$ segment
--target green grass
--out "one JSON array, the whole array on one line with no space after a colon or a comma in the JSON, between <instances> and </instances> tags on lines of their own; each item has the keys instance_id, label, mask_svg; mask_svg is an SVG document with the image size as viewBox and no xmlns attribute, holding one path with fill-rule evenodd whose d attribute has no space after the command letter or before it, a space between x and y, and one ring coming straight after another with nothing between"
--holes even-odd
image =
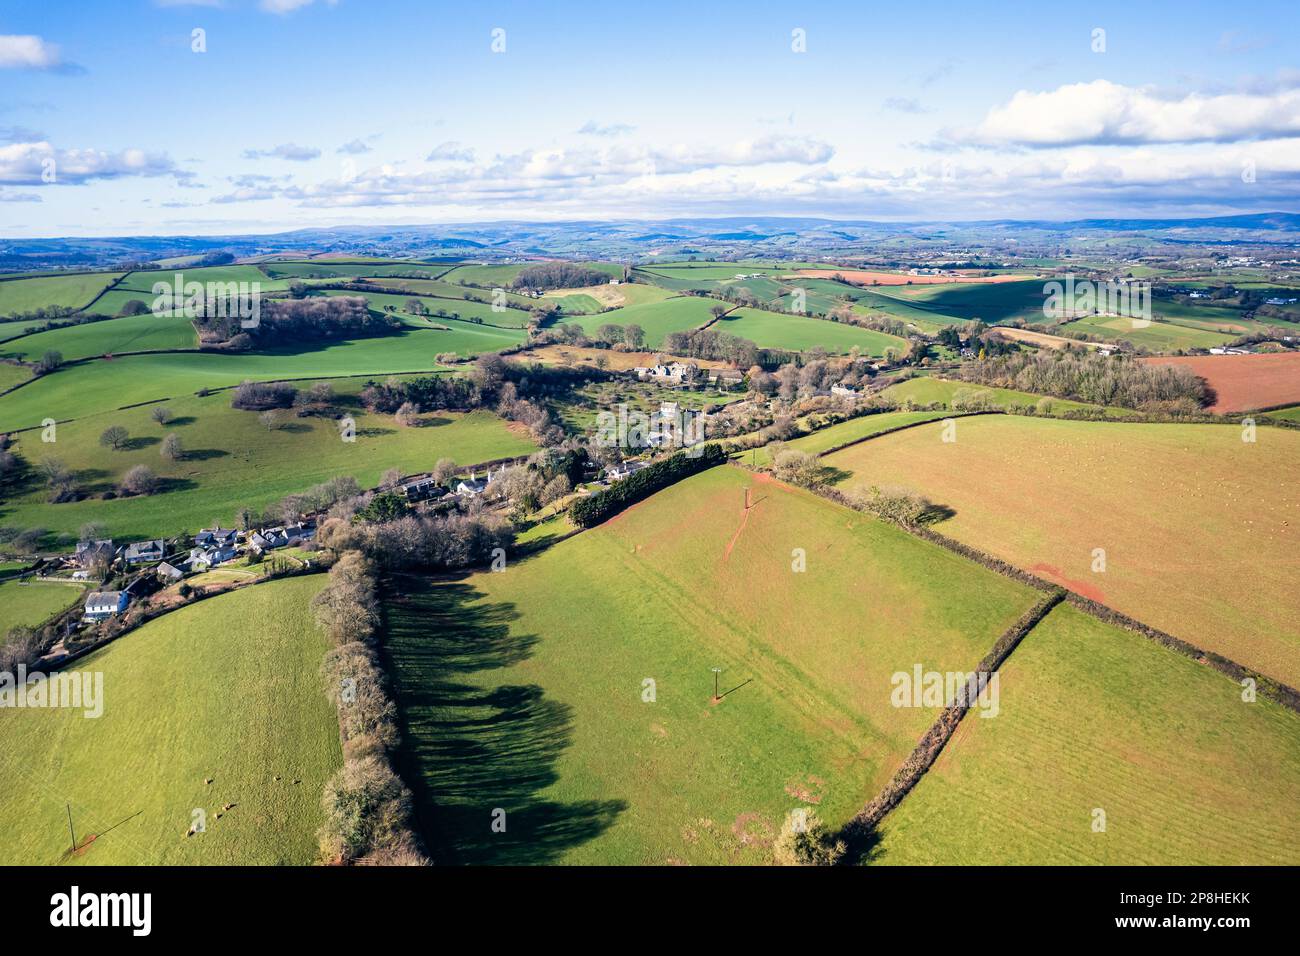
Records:
<instances>
[{"instance_id":1,"label":"green grass","mask_svg":"<svg viewBox=\"0 0 1300 956\"><path fill-rule=\"evenodd\" d=\"M0 362L0 392L31 379L31 370L21 366Z\"/></svg>"},{"instance_id":2,"label":"green grass","mask_svg":"<svg viewBox=\"0 0 1300 956\"><path fill-rule=\"evenodd\" d=\"M1063 604L1027 635L1001 670L998 716L968 715L938 761L884 823L879 862L905 864L1295 865L1300 862L1300 716L1264 699L1243 703L1239 686L1222 675L1130 632L1107 625ZM1095 808L1105 812L1105 832L1092 832Z\"/></svg>"},{"instance_id":3,"label":"green grass","mask_svg":"<svg viewBox=\"0 0 1300 956\"><path fill-rule=\"evenodd\" d=\"M38 308L58 306L76 309L85 307L97 295L123 273L86 273L58 275L0 281L0 315L10 315L30 312Z\"/></svg>"},{"instance_id":4,"label":"green grass","mask_svg":"<svg viewBox=\"0 0 1300 956\"><path fill-rule=\"evenodd\" d=\"M1133 328L1133 319L1121 317L1092 316L1070 322L1064 328L1089 333L1106 341L1124 341L1155 351L1170 351L1193 348L1208 348L1221 345L1238 337L1237 335L1157 321L1140 328Z\"/></svg>"},{"instance_id":5,"label":"green grass","mask_svg":"<svg viewBox=\"0 0 1300 956\"><path fill-rule=\"evenodd\" d=\"M194 394L198 389L231 386L247 379L267 381L296 378L397 374L438 369L437 355L450 352L466 356L500 349L522 340L524 333L437 319L451 331L412 328L396 334L323 343L314 348L284 347L259 353L182 353L130 356L66 367L0 399L0 431L35 426L48 416L60 421L140 402Z\"/></svg>"},{"instance_id":6,"label":"green grass","mask_svg":"<svg viewBox=\"0 0 1300 956\"><path fill-rule=\"evenodd\" d=\"M49 618L80 600L84 595L84 590L79 586L49 582L32 581L28 583L7 581L0 584L0 642L9 630L17 626L37 627Z\"/></svg>"},{"instance_id":7,"label":"green grass","mask_svg":"<svg viewBox=\"0 0 1300 956\"><path fill-rule=\"evenodd\" d=\"M485 265L462 265L441 276L446 282L489 288L499 287L508 290L517 276L525 269L544 264L540 262L526 262L522 263ZM586 268L602 272L613 278L622 278L624 268L621 263L595 262L583 262L578 264Z\"/></svg>"},{"instance_id":8,"label":"green grass","mask_svg":"<svg viewBox=\"0 0 1300 956\"><path fill-rule=\"evenodd\" d=\"M531 453L535 444L489 412L427 414L424 427L406 428L394 424L392 416L367 414L354 400L343 406L356 419L356 442L342 442L335 420L317 417L294 418L292 412L279 412L284 427L270 432L258 420L258 413L231 409L229 391L202 398L192 396L166 402L177 419L162 428L150 418L151 407L101 413L59 426L56 443L42 443L38 431L18 435L17 451L34 465L48 456L62 460L93 494L113 487L130 467L143 463L168 481L163 492L152 496L48 504L37 482L0 504L0 526L25 528L42 527L56 534L73 535L83 522L101 522L110 534L127 539L169 535L219 522L229 526L241 506L261 508L337 475L352 475L364 486L374 486L387 468L398 468L406 474L428 472L442 456L465 465ZM131 436L131 450L114 451L100 446L98 436L108 425L123 425ZM172 463L158 455L162 437L170 433L179 435L188 457ZM335 383L340 396L360 390L361 381Z\"/></svg>"},{"instance_id":9,"label":"green grass","mask_svg":"<svg viewBox=\"0 0 1300 956\"><path fill-rule=\"evenodd\" d=\"M1300 405L1297 405L1275 410L1264 413L1269 417L1282 419L1295 422L1300 422Z\"/></svg>"},{"instance_id":10,"label":"green grass","mask_svg":"<svg viewBox=\"0 0 1300 956\"><path fill-rule=\"evenodd\" d=\"M1059 414L1073 410L1103 408L1096 405L1030 393L1012 389L991 387L978 384L941 379L929 375L910 379L897 385L890 386L881 393L881 397L898 402L911 401L918 404L929 404L937 402L950 406L955 393L962 390L986 396L992 407L1006 408L1012 405L1035 406L1044 396L1050 400L1052 414ZM1124 417L1132 413L1120 408L1106 408L1107 417Z\"/></svg>"},{"instance_id":11,"label":"green grass","mask_svg":"<svg viewBox=\"0 0 1300 956\"><path fill-rule=\"evenodd\" d=\"M636 324L644 328L646 346L653 349L660 346L668 333L698 328L712 320L710 309L719 304L716 300L692 296L678 296L651 303L628 306L595 315L565 317L562 322L579 325L587 335L594 336L601 325L610 324L624 326Z\"/></svg>"},{"instance_id":12,"label":"green grass","mask_svg":"<svg viewBox=\"0 0 1300 956\"><path fill-rule=\"evenodd\" d=\"M843 823L885 782L935 715L929 710L890 706L890 675L917 662L943 670L972 667L1036 596L1031 590L866 516L724 465L673 486L612 520L496 572L438 584L402 580L388 604L385 646L404 723L403 777L414 787L422 830L435 859L450 863L573 863L577 864L762 863L770 861L769 841L791 808L814 805L831 824ZM497 806L507 811L507 833L492 834L489 815ZM791 571L793 548L807 549L807 571ZM712 704L714 667L720 668L721 704ZM655 681L655 702L641 700L646 678Z\"/></svg>"},{"instance_id":13,"label":"green grass","mask_svg":"<svg viewBox=\"0 0 1300 956\"><path fill-rule=\"evenodd\" d=\"M240 864L248 865L311 864L317 857L315 831L323 821L320 800L326 779L341 765L337 717L323 693L318 671L329 641L310 616L309 601L325 581L316 575L257 585L165 615L73 665L72 670L103 673L103 714L92 719L73 709L0 709L0 769L7 793L0 805L0 862L10 865L93 864L134 865ZM97 836L81 853L70 857L66 803L70 804L79 843ZM194 808L206 810L208 831L187 838ZM216 816L228 802L236 805L218 820Z\"/></svg>"},{"instance_id":14,"label":"green grass","mask_svg":"<svg viewBox=\"0 0 1300 956\"><path fill-rule=\"evenodd\" d=\"M817 455L833 451L847 445L899 427L936 420L944 416L945 412L920 411L916 412L899 411L862 416L824 428L783 443L786 449ZM767 446L755 450L739 453L737 457L741 462L757 467L765 467L770 460Z\"/></svg>"},{"instance_id":15,"label":"green grass","mask_svg":"<svg viewBox=\"0 0 1300 956\"><path fill-rule=\"evenodd\" d=\"M262 269L271 277L288 279L303 278L317 278L396 277L408 274L433 279L453 268L448 264L429 264L414 262L398 262L391 260L354 261L321 259L305 262L271 262L263 264Z\"/></svg>"},{"instance_id":16,"label":"green grass","mask_svg":"<svg viewBox=\"0 0 1300 956\"><path fill-rule=\"evenodd\" d=\"M206 283L257 283L261 292L280 291L289 288L289 279L277 280L270 277L255 265L230 265L131 272L118 286L118 290L128 290L149 295L147 302L152 303L154 286L159 283L165 284L173 291L178 275L183 285L193 282Z\"/></svg>"},{"instance_id":17,"label":"green grass","mask_svg":"<svg viewBox=\"0 0 1300 956\"><path fill-rule=\"evenodd\" d=\"M67 361L115 353L154 350L189 349L198 347L198 338L189 319L166 316L143 315L84 323L34 334L0 345L0 357L37 361L46 350L58 350Z\"/></svg>"},{"instance_id":18,"label":"green grass","mask_svg":"<svg viewBox=\"0 0 1300 956\"><path fill-rule=\"evenodd\" d=\"M902 339L877 331L800 315L793 315L746 308L733 311L711 327L720 333L733 335L753 341L758 347L801 351L820 346L830 353L846 353L856 346L863 355L883 356L887 348L906 349L907 343Z\"/></svg>"},{"instance_id":19,"label":"green grass","mask_svg":"<svg viewBox=\"0 0 1300 956\"><path fill-rule=\"evenodd\" d=\"M935 318L946 317L950 323L975 319L991 324L1016 318L1031 322L1044 322L1044 279L990 283L919 284L912 286L878 287L872 290L880 297L903 298L915 308L933 312Z\"/></svg>"},{"instance_id":20,"label":"green grass","mask_svg":"<svg viewBox=\"0 0 1300 956\"><path fill-rule=\"evenodd\" d=\"M418 314L407 312L408 303L415 297L428 311L427 319L438 324L455 325L454 321L457 317L467 320L464 326L456 325L458 329L483 330L483 325L469 322L469 318L479 318L484 325L521 329L527 325L530 313L522 309L506 308L498 312L493 310L491 304L459 299L444 299L384 293L361 293L349 290L324 290L321 294L329 296L362 296L369 302L373 311L382 313L385 306L390 306L404 314ZM523 336L512 332L498 348L521 341ZM440 310L445 311L451 320L445 322L443 317L434 315Z\"/></svg>"}]
</instances>

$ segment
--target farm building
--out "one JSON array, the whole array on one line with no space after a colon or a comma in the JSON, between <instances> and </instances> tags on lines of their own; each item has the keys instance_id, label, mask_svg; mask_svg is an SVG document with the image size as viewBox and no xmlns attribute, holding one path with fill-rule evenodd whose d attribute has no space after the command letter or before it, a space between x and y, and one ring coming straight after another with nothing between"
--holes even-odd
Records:
<instances>
[{"instance_id":1,"label":"farm building","mask_svg":"<svg viewBox=\"0 0 1300 956\"><path fill-rule=\"evenodd\" d=\"M399 487L407 499L412 502L427 500L431 498L440 497L446 493L445 489L432 477L424 477L403 483Z\"/></svg>"},{"instance_id":2,"label":"farm building","mask_svg":"<svg viewBox=\"0 0 1300 956\"><path fill-rule=\"evenodd\" d=\"M194 538L195 545L201 548L212 546L234 545L237 539L237 532L232 529L222 529L218 527L209 529L202 529Z\"/></svg>"},{"instance_id":3,"label":"farm building","mask_svg":"<svg viewBox=\"0 0 1300 956\"><path fill-rule=\"evenodd\" d=\"M99 562L106 563L111 563L116 553L112 539L103 539L91 541L80 541L76 546L73 562L82 567Z\"/></svg>"},{"instance_id":4,"label":"farm building","mask_svg":"<svg viewBox=\"0 0 1300 956\"><path fill-rule=\"evenodd\" d=\"M123 557L126 564L130 565L160 561L164 557L165 543L161 538L146 541L134 542L126 546Z\"/></svg>"},{"instance_id":5,"label":"farm building","mask_svg":"<svg viewBox=\"0 0 1300 956\"><path fill-rule=\"evenodd\" d=\"M169 563L165 561L160 563L155 570L159 577L166 581L173 582L181 580L184 576L184 572Z\"/></svg>"}]
</instances>

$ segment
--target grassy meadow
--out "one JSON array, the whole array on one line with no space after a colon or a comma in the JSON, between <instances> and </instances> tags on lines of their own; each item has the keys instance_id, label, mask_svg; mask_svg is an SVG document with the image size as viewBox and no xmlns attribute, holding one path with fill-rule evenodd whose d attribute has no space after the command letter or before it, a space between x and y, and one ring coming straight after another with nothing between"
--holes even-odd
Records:
<instances>
[{"instance_id":1,"label":"grassy meadow","mask_svg":"<svg viewBox=\"0 0 1300 956\"><path fill-rule=\"evenodd\" d=\"M0 642L9 630L17 626L36 627L44 623L47 619L82 599L85 592L81 586L51 582L7 580L0 583Z\"/></svg>"},{"instance_id":2,"label":"grassy meadow","mask_svg":"<svg viewBox=\"0 0 1300 956\"><path fill-rule=\"evenodd\" d=\"M758 347L800 351L820 347L831 353L846 353L856 347L861 354L880 357L891 347L905 352L908 343L900 338L877 331L802 315L794 315L747 308L733 310L711 327L720 333L733 335L753 341Z\"/></svg>"},{"instance_id":3,"label":"grassy meadow","mask_svg":"<svg viewBox=\"0 0 1300 956\"><path fill-rule=\"evenodd\" d=\"M767 863L772 840L791 808L813 806L832 824L844 823L887 780L934 716L931 710L890 706L890 675L918 663L941 670L972 668L997 638L1038 597L1033 591L887 525L738 468L721 466L677 484L606 523L496 572L434 583L402 578L389 592L385 646L404 728L403 775L416 794L421 829L435 859L450 863ZM506 809L507 833L491 833L491 812ZM792 571L794 548L806 548L807 570ZM721 703L712 703L714 668L720 668ZM642 700L647 677L654 682L654 702Z\"/></svg>"},{"instance_id":4,"label":"grassy meadow","mask_svg":"<svg viewBox=\"0 0 1300 956\"><path fill-rule=\"evenodd\" d=\"M1294 586L1295 529L1300 528L1300 503L1293 494L1260 492L1288 487L1300 452L1300 432L1260 427L1256 443L1244 443L1240 426L1067 421L1011 416L980 416L957 421L955 442L943 443L938 425L907 430L827 455L824 464L851 474L843 486L887 485L908 487L955 511L937 530L1178 636L1294 686L1300 683L1300 596ZM1104 571L1094 571L1094 549L1105 550Z\"/></svg>"},{"instance_id":5,"label":"grassy meadow","mask_svg":"<svg viewBox=\"0 0 1300 956\"><path fill-rule=\"evenodd\" d=\"M94 497L50 505L38 480L30 482L25 492L0 503L0 526L28 528L41 527L55 534L75 534L80 525L95 520L116 537L141 538L170 534L219 522L229 526L240 506L260 508L338 475L352 475L365 487L374 486L387 468L397 468L408 474L429 471L440 457L448 457L463 465L526 454L536 447L528 436L490 412L425 414L420 427L399 427L390 415L369 415L355 398L362 380L335 383L340 405L356 420L356 442L342 442L335 420L322 417L295 418L292 411L279 411L281 427L271 431L261 424L257 412L231 409L229 391L166 402L176 419L162 427L151 419L152 406L102 413L58 426L56 443L41 443L38 431L18 435L17 451L34 466L47 457L62 460ZM98 495L114 487L128 469L141 463L165 479L162 492L152 496L99 500ZM101 447L98 436L110 425L123 425L132 437L124 450ZM183 460L170 462L158 454L164 435L177 434L187 454Z\"/></svg>"},{"instance_id":6,"label":"grassy meadow","mask_svg":"<svg viewBox=\"0 0 1300 956\"><path fill-rule=\"evenodd\" d=\"M114 281L122 277L122 272L99 272L6 279L0 282L0 315L13 315L55 306L76 309L83 308Z\"/></svg>"},{"instance_id":7,"label":"grassy meadow","mask_svg":"<svg viewBox=\"0 0 1300 956\"><path fill-rule=\"evenodd\" d=\"M672 332L685 331L703 326L713 319L709 309L719 304L716 300L693 296L676 296L659 301L630 306L592 315L566 317L561 321L579 325L588 336L594 336L601 325L610 324L625 326L637 323L645 330L645 345L652 349L661 346L665 336Z\"/></svg>"},{"instance_id":8,"label":"grassy meadow","mask_svg":"<svg viewBox=\"0 0 1300 956\"><path fill-rule=\"evenodd\" d=\"M994 718L969 712L932 769L883 823L876 861L885 864L926 865L1297 865L1300 861L1300 716L1264 698L1244 703L1239 686L1222 675L1135 634L1100 622L1067 605L1060 605L1023 640L1000 671L999 712ZM1094 810L1104 811L1105 832L1093 832Z\"/></svg>"},{"instance_id":9,"label":"grassy meadow","mask_svg":"<svg viewBox=\"0 0 1300 956\"><path fill-rule=\"evenodd\" d=\"M824 428L783 443L785 449L801 451L809 454L820 455L893 429L938 420L946 414L941 411L897 411L862 416ZM770 462L769 445L764 447L739 453L737 457L745 463L761 468Z\"/></svg>"},{"instance_id":10,"label":"grassy meadow","mask_svg":"<svg viewBox=\"0 0 1300 956\"><path fill-rule=\"evenodd\" d=\"M950 406L956 393L962 391L984 396L992 407L1005 408L1015 405L1034 406L1045 397L1051 403L1051 413L1058 414L1073 410L1098 409L1104 407L1091 404L1004 388L986 386L974 383L942 379L927 375L915 377L887 388L881 393L882 397L899 402L911 401L918 404L940 403ZM1131 413L1126 409L1111 407L1106 409L1107 417L1124 417Z\"/></svg>"},{"instance_id":11,"label":"grassy meadow","mask_svg":"<svg viewBox=\"0 0 1300 956\"><path fill-rule=\"evenodd\" d=\"M191 349L198 347L198 337L189 319L148 314L90 322L32 334L0 345L0 358L10 358L32 362L40 359L46 350L57 350L68 361L117 353L158 350Z\"/></svg>"},{"instance_id":12,"label":"grassy meadow","mask_svg":"<svg viewBox=\"0 0 1300 956\"><path fill-rule=\"evenodd\" d=\"M0 805L0 863L8 865L243 865L312 864L317 858L316 830L323 821L320 799L326 779L342 764L337 715L323 694L319 668L330 641L310 616L309 600L326 581L317 575L262 584L213 598L163 616L70 666L69 671L102 672L102 715L92 719L73 709L0 709L0 770L7 793ZM206 812L206 832L187 836L196 807ZM70 803L79 850L71 854L66 807Z\"/></svg>"}]
</instances>

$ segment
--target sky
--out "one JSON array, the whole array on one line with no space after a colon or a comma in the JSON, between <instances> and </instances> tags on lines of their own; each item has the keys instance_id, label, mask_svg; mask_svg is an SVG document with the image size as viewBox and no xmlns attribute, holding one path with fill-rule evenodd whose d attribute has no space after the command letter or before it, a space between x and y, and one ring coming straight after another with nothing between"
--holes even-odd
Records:
<instances>
[{"instance_id":1,"label":"sky","mask_svg":"<svg viewBox=\"0 0 1300 956\"><path fill-rule=\"evenodd\" d=\"M448 3L433 0L117 0L111 3L0 0L0 237L267 233L313 226L776 215L908 221L1203 216L1300 208L1300 3L896 3L840 2Z\"/></svg>"}]
</instances>

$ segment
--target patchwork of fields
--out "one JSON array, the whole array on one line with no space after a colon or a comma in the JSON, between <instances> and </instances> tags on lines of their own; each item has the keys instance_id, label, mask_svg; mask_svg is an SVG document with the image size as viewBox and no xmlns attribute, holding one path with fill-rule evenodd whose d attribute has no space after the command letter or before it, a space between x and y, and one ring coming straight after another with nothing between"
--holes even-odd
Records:
<instances>
[{"instance_id":1,"label":"patchwork of fields","mask_svg":"<svg viewBox=\"0 0 1300 956\"><path fill-rule=\"evenodd\" d=\"M1052 420L1011 416L981 416L957 421L955 442L942 442L939 425L910 429L827 455L825 464L851 474L844 486L903 486L955 511L937 530L1175 635L1294 686L1300 683L1300 598L1293 584L1300 501L1293 493L1295 461L1300 460L1300 432L1261 427L1255 443L1243 443L1241 428L1230 425L1138 424ZM1097 548L1104 551L1104 571L1098 564Z\"/></svg>"}]
</instances>

